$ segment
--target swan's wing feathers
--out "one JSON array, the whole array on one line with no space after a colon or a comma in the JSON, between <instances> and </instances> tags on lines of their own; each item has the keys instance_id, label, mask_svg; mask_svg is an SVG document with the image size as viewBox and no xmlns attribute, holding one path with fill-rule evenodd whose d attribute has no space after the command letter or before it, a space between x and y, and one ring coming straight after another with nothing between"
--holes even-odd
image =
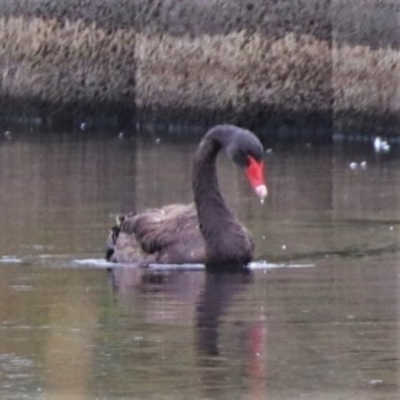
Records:
<instances>
[{"instance_id":1,"label":"swan's wing feathers","mask_svg":"<svg viewBox=\"0 0 400 400\"><path fill-rule=\"evenodd\" d=\"M122 223L121 232L131 235L134 235L137 241L145 253L152 254L163 250L180 240L183 234L198 225L197 219L197 215L194 204L188 205L172 205L157 209L149 209L141 213L128 218Z\"/></svg>"}]
</instances>

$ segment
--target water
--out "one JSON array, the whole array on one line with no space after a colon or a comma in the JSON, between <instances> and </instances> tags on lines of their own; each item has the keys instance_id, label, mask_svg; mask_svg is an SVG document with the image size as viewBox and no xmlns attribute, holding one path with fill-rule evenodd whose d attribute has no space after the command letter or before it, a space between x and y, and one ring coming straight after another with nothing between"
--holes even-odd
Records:
<instances>
[{"instance_id":1,"label":"water","mask_svg":"<svg viewBox=\"0 0 400 400\"><path fill-rule=\"evenodd\" d=\"M313 399L397 399L399 395L399 313L398 308L400 204L400 161L395 146L386 154L375 154L371 145L350 149L339 146L273 146L266 156L269 195L262 206L241 173L222 156L219 167L222 190L243 223L253 232L256 245L256 262L248 275L206 275L200 265L184 268L155 266L147 271L117 266L110 272L102 259L108 230L118 213L164 204L191 201L189 162L196 143L181 132L178 145L171 135L163 136L154 130L137 137L112 132L96 135L90 132L45 135L17 132L0 142L0 219L2 230L0 237L0 399ZM349 168L350 163L368 162L365 168Z\"/></svg>"}]
</instances>

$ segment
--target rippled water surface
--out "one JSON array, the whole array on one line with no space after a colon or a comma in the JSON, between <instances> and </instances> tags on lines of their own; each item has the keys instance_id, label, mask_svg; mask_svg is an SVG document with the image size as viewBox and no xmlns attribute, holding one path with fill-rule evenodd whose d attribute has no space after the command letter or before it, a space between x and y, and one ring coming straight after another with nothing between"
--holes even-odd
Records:
<instances>
[{"instance_id":1,"label":"rippled water surface","mask_svg":"<svg viewBox=\"0 0 400 400\"><path fill-rule=\"evenodd\" d=\"M189 129L166 135L148 128L139 134L118 138L118 132L86 132L44 135L39 132L14 132L0 141L0 399L12 399L388 399L399 399L399 312L398 308L400 205L400 157L395 147L387 154L374 154L371 144L355 146L272 145L265 138L267 171L270 196L263 205L255 198L242 174L223 156L218 164L221 187L231 207L254 235L257 261L248 275L207 274L198 267L141 270L118 266L109 271L102 260L107 233L117 214L170 203L191 201L190 182L190 159L199 136L191 137Z\"/></svg>"}]
</instances>

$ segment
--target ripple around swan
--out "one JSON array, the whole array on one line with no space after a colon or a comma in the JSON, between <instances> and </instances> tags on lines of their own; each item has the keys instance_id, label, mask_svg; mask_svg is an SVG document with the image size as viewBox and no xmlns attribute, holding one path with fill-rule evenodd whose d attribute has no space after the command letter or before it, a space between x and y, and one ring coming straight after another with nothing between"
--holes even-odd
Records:
<instances>
[{"instance_id":1,"label":"ripple around swan","mask_svg":"<svg viewBox=\"0 0 400 400\"><path fill-rule=\"evenodd\" d=\"M76 266L81 266L101 268L133 268L138 267L138 264L121 264L108 262L102 259L75 259L72 264ZM315 264L297 264L269 263L265 261L257 261L249 264L249 270L264 270L282 268L306 268L315 267ZM205 264L157 264L155 263L145 267L152 270L171 270L194 271L205 270Z\"/></svg>"},{"instance_id":2,"label":"ripple around swan","mask_svg":"<svg viewBox=\"0 0 400 400\"><path fill-rule=\"evenodd\" d=\"M0 263L22 263L23 261L22 259L12 256L3 256L1 257L0 258Z\"/></svg>"},{"instance_id":3,"label":"ripple around swan","mask_svg":"<svg viewBox=\"0 0 400 400\"><path fill-rule=\"evenodd\" d=\"M5 264L23 264L47 266L66 268L80 268L78 267L103 269L112 268L136 268L143 267L139 264L122 264L109 262L101 258L68 259L65 255L46 255L48 254L35 257L27 257L23 258L15 256L4 256L0 257L0 263ZM310 263L272 263L262 260L260 261L251 262L248 266L250 270L265 270L287 268L306 268L315 267L315 265ZM155 263L145 267L150 270L169 271L176 270L187 271L200 271L205 269L205 264L159 264Z\"/></svg>"}]
</instances>

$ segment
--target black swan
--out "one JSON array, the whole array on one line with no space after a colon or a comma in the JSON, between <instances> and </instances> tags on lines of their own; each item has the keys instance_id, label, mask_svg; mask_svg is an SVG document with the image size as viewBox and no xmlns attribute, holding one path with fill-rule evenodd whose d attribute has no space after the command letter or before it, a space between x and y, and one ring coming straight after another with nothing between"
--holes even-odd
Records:
<instances>
[{"instance_id":1,"label":"black swan","mask_svg":"<svg viewBox=\"0 0 400 400\"><path fill-rule=\"evenodd\" d=\"M142 264L157 263L170 264L193 263L204 263L208 266L244 266L252 260L254 247L251 234L240 223L226 204L219 190L216 172L216 161L219 151L224 148L230 159L245 170L248 180L262 201L268 193L264 178L263 147L257 137L250 131L231 125L219 125L210 129L202 139L195 154L192 172L192 185L194 196L194 203L186 205L171 205L156 209L149 209L137 214L129 214L118 218L117 225L111 229L106 257L110 261L120 263L138 263Z\"/></svg>"}]
</instances>

